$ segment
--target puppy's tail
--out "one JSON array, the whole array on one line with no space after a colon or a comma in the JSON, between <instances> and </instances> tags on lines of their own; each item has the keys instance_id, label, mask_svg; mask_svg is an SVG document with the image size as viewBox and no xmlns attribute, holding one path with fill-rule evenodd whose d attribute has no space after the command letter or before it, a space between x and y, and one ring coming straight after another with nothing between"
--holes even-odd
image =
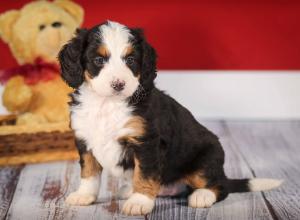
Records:
<instances>
[{"instance_id":1,"label":"puppy's tail","mask_svg":"<svg viewBox=\"0 0 300 220\"><path fill-rule=\"evenodd\" d=\"M283 182L283 180L274 179L260 178L255 178L251 179L228 179L225 185L226 185L227 190L231 193L244 192L251 192L269 190L279 187Z\"/></svg>"}]
</instances>

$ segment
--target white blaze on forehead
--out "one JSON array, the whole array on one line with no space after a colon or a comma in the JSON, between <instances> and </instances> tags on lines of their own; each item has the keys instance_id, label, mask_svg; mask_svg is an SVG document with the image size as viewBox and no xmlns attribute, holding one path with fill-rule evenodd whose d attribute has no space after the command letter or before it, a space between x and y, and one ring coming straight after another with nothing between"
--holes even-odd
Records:
<instances>
[{"instance_id":1,"label":"white blaze on forehead","mask_svg":"<svg viewBox=\"0 0 300 220\"><path fill-rule=\"evenodd\" d=\"M126 49L130 44L129 41L132 36L129 29L125 26L119 23L109 21L108 23L99 27L101 33L102 43L105 44L111 56L116 58L118 57L120 58Z\"/></svg>"},{"instance_id":2,"label":"white blaze on forehead","mask_svg":"<svg viewBox=\"0 0 300 220\"><path fill-rule=\"evenodd\" d=\"M130 40L133 36L131 34L129 29L125 26L116 22L109 22L99 27L99 32L97 35L101 40L101 47L104 46L105 50L109 56L107 60L99 71L99 74L90 81L91 86L95 92L96 91L98 95L104 96L108 96L115 95L123 99L133 95L139 85L139 81L130 68L125 64L124 56L128 53L128 49L132 47ZM124 88L121 92L116 95L114 89L111 85L115 80L123 81L125 84Z\"/></svg>"}]
</instances>

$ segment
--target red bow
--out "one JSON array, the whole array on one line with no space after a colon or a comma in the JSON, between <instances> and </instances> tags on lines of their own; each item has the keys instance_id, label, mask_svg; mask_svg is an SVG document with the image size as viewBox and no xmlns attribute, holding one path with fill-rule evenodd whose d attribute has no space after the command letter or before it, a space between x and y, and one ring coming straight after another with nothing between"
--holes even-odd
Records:
<instances>
[{"instance_id":1,"label":"red bow","mask_svg":"<svg viewBox=\"0 0 300 220\"><path fill-rule=\"evenodd\" d=\"M31 85L35 84L41 81L48 81L54 79L58 74L59 76L59 67L57 64L53 63L49 63L44 61L40 58L37 58L33 64L25 64L9 69L0 71L0 82L4 84L6 82L11 78L15 76L23 76L25 80L25 83Z\"/></svg>"}]
</instances>

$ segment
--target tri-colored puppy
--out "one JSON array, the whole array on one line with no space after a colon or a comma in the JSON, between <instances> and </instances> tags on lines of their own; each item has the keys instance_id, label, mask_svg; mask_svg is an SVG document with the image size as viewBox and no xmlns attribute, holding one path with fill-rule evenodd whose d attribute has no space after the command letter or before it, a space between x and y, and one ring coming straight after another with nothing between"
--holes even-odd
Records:
<instances>
[{"instance_id":1,"label":"tri-colored puppy","mask_svg":"<svg viewBox=\"0 0 300 220\"><path fill-rule=\"evenodd\" d=\"M209 207L216 202L225 199L229 193L254 191L271 189L280 185L281 181L270 179L228 179L223 171L224 152L216 136L204 127L200 125L190 112L165 93L157 89L153 83L156 76L156 52L147 42L141 29L132 29L118 23L108 21L89 30L84 29L78 30L77 35L61 50L59 57L63 79L76 91L71 95L72 99L70 104L71 114L71 126L76 136L76 144L80 154L81 174L81 181L79 189L68 196L66 202L73 205L89 205L96 200L100 185L100 177L102 169L106 169L113 175L127 179L128 185L121 188L121 196L129 199L124 203L123 212L129 215L139 215L151 212L154 206L154 201L161 187L178 182L183 182L190 186L193 190L188 199L189 206L197 208Z\"/></svg>"}]
</instances>

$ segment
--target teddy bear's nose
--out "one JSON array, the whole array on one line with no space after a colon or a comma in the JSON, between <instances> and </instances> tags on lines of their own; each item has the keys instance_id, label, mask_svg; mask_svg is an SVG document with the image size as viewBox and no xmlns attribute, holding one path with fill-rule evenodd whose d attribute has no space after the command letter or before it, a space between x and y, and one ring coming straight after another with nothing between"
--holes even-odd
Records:
<instances>
[{"instance_id":1,"label":"teddy bear's nose","mask_svg":"<svg viewBox=\"0 0 300 220\"><path fill-rule=\"evenodd\" d=\"M53 22L52 25L52 27L57 28L61 27L62 25L62 23L60 22Z\"/></svg>"}]
</instances>

